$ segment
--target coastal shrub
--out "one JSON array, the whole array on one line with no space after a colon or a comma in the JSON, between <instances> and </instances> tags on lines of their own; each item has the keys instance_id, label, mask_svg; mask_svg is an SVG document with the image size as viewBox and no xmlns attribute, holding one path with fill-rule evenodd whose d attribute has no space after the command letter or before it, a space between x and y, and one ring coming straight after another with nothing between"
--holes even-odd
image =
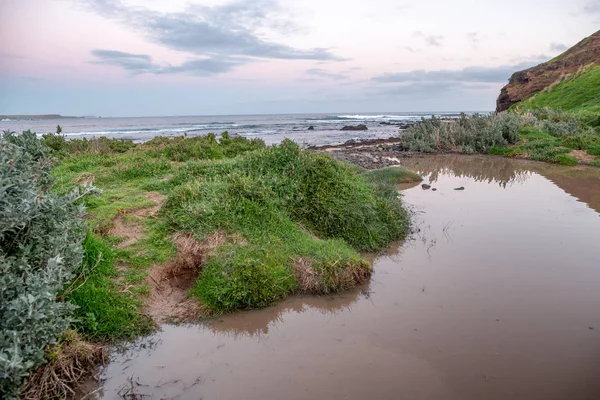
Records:
<instances>
[{"instance_id":1,"label":"coastal shrub","mask_svg":"<svg viewBox=\"0 0 600 400\"><path fill-rule=\"evenodd\" d=\"M559 154L554 157L552 161L559 164L563 165L574 166L578 164L577 160L573 157L566 154Z\"/></svg>"},{"instance_id":2,"label":"coastal shrub","mask_svg":"<svg viewBox=\"0 0 600 400\"><path fill-rule=\"evenodd\" d=\"M26 131L22 135L4 134L0 139L0 240L0 397L12 398L17 396L21 382L33 368L44 362L44 348L56 343L59 337L72 321L71 316L74 306L68 302L57 301L57 296L81 263L82 255L81 243L85 235L84 209L75 203L92 189L88 188L63 196L56 195L50 192L53 181L49 171L53 164L48 150L33 133Z\"/></svg>"},{"instance_id":3,"label":"coastal shrub","mask_svg":"<svg viewBox=\"0 0 600 400\"><path fill-rule=\"evenodd\" d=\"M600 148L600 135L594 134L581 134L583 135L567 136L560 139L560 144L571 149L582 150L595 149Z\"/></svg>"},{"instance_id":4,"label":"coastal shrub","mask_svg":"<svg viewBox=\"0 0 600 400\"><path fill-rule=\"evenodd\" d=\"M419 152L435 152L439 151L469 153L478 152L487 153L492 147L502 147L508 144L513 144L517 142L520 123L519 115L507 112L488 115L474 114L470 116L463 114L458 119L449 121L442 120L434 116L429 119L423 119L421 123L412 126L400 135L400 145L404 150Z\"/></svg>"},{"instance_id":5,"label":"coastal shrub","mask_svg":"<svg viewBox=\"0 0 600 400\"><path fill-rule=\"evenodd\" d=\"M545 132L553 136L557 137L561 137L578 134L583 131L580 124L577 120L565 121L554 121L547 119L546 120L542 120L537 123L536 126L540 131Z\"/></svg>"},{"instance_id":6,"label":"coastal shrub","mask_svg":"<svg viewBox=\"0 0 600 400\"><path fill-rule=\"evenodd\" d=\"M114 154L125 153L137 145L130 140L102 137L88 139L86 138L79 139L75 138L67 140L65 135L62 135L57 126L57 133L49 133L42 135L42 143L50 149L54 155L63 157L75 154L85 153L108 154Z\"/></svg>"},{"instance_id":7,"label":"coastal shrub","mask_svg":"<svg viewBox=\"0 0 600 400\"><path fill-rule=\"evenodd\" d=\"M162 155L173 161L181 162L191 160L208 160L228 158L232 158L243 153L260 149L265 147L264 141L258 138L252 139L251 140L240 136L231 137L227 132L223 132L219 141L212 132L205 136L188 137L184 136L176 137L171 139L162 137L156 137L143 145L152 149L150 154L155 157Z\"/></svg>"}]
</instances>

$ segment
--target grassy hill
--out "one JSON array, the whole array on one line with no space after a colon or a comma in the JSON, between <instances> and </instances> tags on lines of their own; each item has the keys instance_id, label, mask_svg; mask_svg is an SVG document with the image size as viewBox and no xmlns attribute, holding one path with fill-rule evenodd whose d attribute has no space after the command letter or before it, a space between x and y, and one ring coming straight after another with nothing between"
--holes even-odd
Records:
<instances>
[{"instance_id":1,"label":"grassy hill","mask_svg":"<svg viewBox=\"0 0 600 400\"><path fill-rule=\"evenodd\" d=\"M547 88L516 104L511 108L520 111L531 109L548 107L565 111L576 112L583 111L600 112L600 65L591 65L584 68L579 72L569 76L564 77L560 82Z\"/></svg>"},{"instance_id":2,"label":"grassy hill","mask_svg":"<svg viewBox=\"0 0 600 400\"><path fill-rule=\"evenodd\" d=\"M564 111L595 111L599 109L600 77L600 31L598 31L551 60L525 70L515 72L511 77L507 85L503 87L497 100L497 111L504 111L510 109L524 109L540 107L560 108Z\"/></svg>"}]
</instances>

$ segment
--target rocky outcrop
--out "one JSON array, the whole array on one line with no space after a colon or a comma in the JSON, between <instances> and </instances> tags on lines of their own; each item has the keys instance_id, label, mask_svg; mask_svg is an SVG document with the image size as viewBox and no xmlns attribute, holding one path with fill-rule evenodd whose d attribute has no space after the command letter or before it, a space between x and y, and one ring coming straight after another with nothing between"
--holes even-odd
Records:
<instances>
[{"instance_id":1,"label":"rocky outcrop","mask_svg":"<svg viewBox=\"0 0 600 400\"><path fill-rule=\"evenodd\" d=\"M600 30L589 37L584 39L560 55L549 61L528 69L514 73L509 80L508 84L502 88L500 95L497 100L497 111L505 111L514 104L519 102L542 90L558 81L564 76L577 72L581 68L590 64L600 64Z\"/></svg>"},{"instance_id":2,"label":"rocky outcrop","mask_svg":"<svg viewBox=\"0 0 600 400\"><path fill-rule=\"evenodd\" d=\"M358 124L360 125L352 126L345 126L340 130L345 131L364 131L368 130L367 126L363 124Z\"/></svg>"}]
</instances>

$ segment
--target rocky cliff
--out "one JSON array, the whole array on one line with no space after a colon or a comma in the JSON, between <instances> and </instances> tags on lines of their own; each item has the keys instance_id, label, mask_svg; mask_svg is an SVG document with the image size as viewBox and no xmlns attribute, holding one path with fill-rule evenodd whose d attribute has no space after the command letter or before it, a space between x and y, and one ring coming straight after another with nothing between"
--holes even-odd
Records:
<instances>
[{"instance_id":1,"label":"rocky cliff","mask_svg":"<svg viewBox=\"0 0 600 400\"><path fill-rule=\"evenodd\" d=\"M502 88L500 95L497 100L497 111L502 111L506 110L516 103L528 98L534 94L539 92L558 81L565 76L575 73L582 68L591 64L595 64L600 65L600 30L592 35L584 39L560 55L549 61L528 69L514 73L509 80L508 84Z\"/></svg>"}]
</instances>

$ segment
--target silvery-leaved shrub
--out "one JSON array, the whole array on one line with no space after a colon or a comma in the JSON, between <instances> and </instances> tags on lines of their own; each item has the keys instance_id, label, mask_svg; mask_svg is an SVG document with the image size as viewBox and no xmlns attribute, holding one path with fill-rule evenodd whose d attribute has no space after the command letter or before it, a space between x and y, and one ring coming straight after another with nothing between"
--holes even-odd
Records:
<instances>
[{"instance_id":1,"label":"silvery-leaved shrub","mask_svg":"<svg viewBox=\"0 0 600 400\"><path fill-rule=\"evenodd\" d=\"M76 204L79 198L89 192L91 188L79 190L67 196L56 195L50 192L53 181L50 171L53 161L47 148L37 139L36 135L28 131L18 136L6 131L0 138L0 398L16 398L23 379L37 366L44 362L44 349L55 343L60 335L70 324L73 305L57 300L58 295L82 261L82 243L86 229L83 219L84 208Z\"/></svg>"},{"instance_id":2,"label":"silvery-leaved shrub","mask_svg":"<svg viewBox=\"0 0 600 400\"><path fill-rule=\"evenodd\" d=\"M497 146L502 147L508 144L513 144L517 142L520 123L520 118L516 113L495 113L488 115L475 114L471 115L461 114L459 118L448 120L443 120L434 116L429 119L422 119L421 123L412 126L405 131L401 133L399 144L403 150L419 152L450 152L471 153L476 152L487 153L492 148Z\"/></svg>"}]
</instances>

